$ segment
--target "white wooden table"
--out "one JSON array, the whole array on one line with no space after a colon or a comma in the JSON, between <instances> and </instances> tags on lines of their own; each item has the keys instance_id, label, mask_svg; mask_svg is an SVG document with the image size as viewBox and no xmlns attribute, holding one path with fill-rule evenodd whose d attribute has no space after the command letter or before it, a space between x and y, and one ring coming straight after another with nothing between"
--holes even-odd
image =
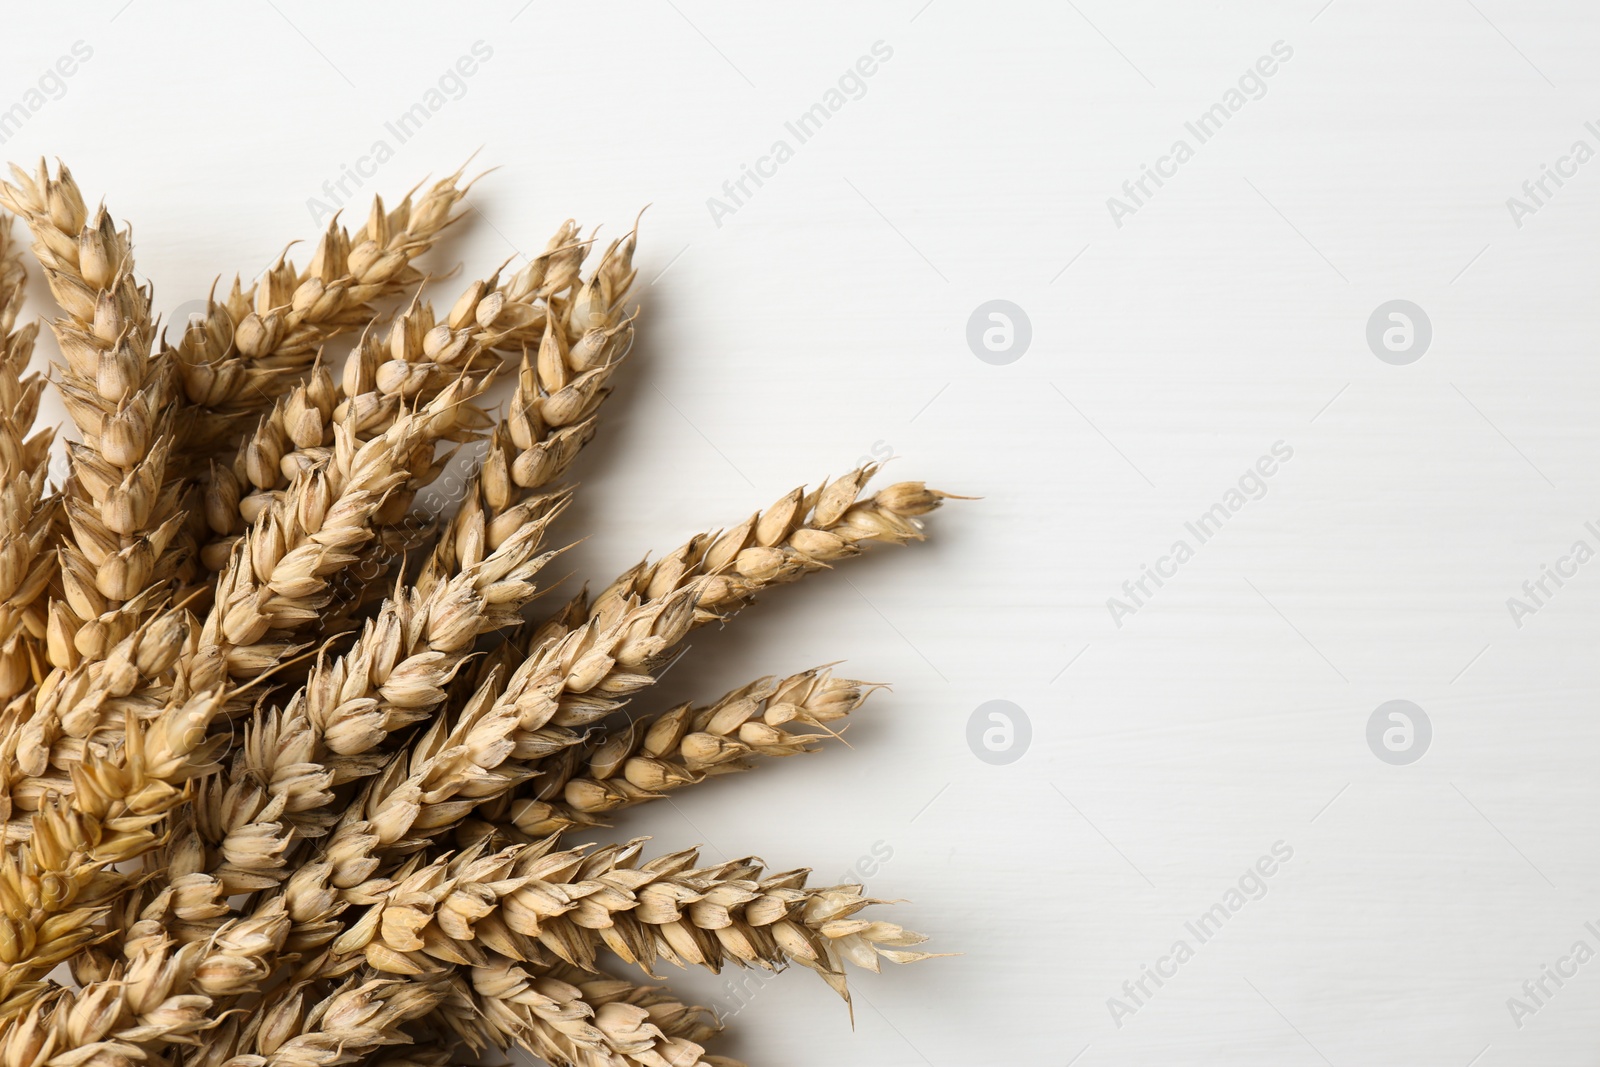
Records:
<instances>
[{"instance_id":1,"label":"white wooden table","mask_svg":"<svg viewBox=\"0 0 1600 1067\"><path fill-rule=\"evenodd\" d=\"M857 981L856 1021L811 977L671 976L677 987L737 1015L724 1051L760 1064L1591 1064L1600 1034L1600 962L1566 962L1576 942L1600 951L1600 718L1596 714L1600 562L1577 563L1574 542L1600 551L1599 316L1600 161L1575 158L1600 150L1600 11L1575 3L966 3L950 0L770 7L678 0L609 5L396 3L377 10L294 0L228 6L102 0L8 11L0 45L0 148L13 161L58 155L133 228L159 307L180 319L220 271L255 271L339 204L399 191L480 151L476 211L432 262L479 272L541 245L567 214L620 234L645 203L637 354L581 474L571 567L596 579L859 459L895 455L890 472L975 496L935 516L930 543L861 560L771 597L727 630L701 636L658 699L706 698L753 677L845 658L853 675L894 682L835 750L689 793L618 828L865 882L956 957ZM1368 720L1396 699L1422 711L1381 723L1369 748Z\"/></svg>"}]
</instances>

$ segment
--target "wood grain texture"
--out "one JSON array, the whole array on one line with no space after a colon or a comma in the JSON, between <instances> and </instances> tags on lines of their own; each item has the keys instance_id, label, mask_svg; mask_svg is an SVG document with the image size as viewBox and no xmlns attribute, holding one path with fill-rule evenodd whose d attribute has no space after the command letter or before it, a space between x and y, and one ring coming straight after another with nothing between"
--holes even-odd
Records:
<instances>
[{"instance_id":1,"label":"wood grain texture","mask_svg":"<svg viewBox=\"0 0 1600 1067\"><path fill-rule=\"evenodd\" d=\"M724 1052L761 1064L1585 1064L1600 1033L1600 962L1587 963L1518 1021L1506 1004L1581 941L1600 951L1597 893L1600 561L1580 567L1518 626L1506 604L1581 540L1600 550L1595 404L1600 161L1562 165L1578 140L1599 151L1598 13L1566 3L963 4L945 0L772 9L690 0L608 6L393 3L385 15L294 0L224 9L156 0L108 0L70 9L11 10L0 46L0 146L13 161L60 155L132 225L158 312L182 317L220 269L259 270L291 239L314 237L325 208L451 171L472 151L499 169L473 191L478 214L426 262L480 269L537 247L567 214L620 235L643 204L640 337L563 527L597 533L566 558L575 573L599 578L863 457L894 454L889 474L983 497L939 512L931 541L774 594L725 630L704 635L664 684L660 707L847 656L849 676L890 682L840 748L699 788L618 823L716 859L755 853L908 900L895 916L963 956L860 979L855 1028L820 982L669 974L675 989L735 1014ZM1293 455L1119 627L1107 607L1280 441ZM1394 767L1367 748L1368 717L1394 698L1423 707L1434 732L1425 758ZM1395 298L1424 308L1434 337L1419 361L1391 366L1368 349L1367 318ZM968 719L987 700L1013 701L1032 722L1026 756L995 767L968 750ZM994 298L1025 309L1033 341L1016 362L992 366L968 349L968 317ZM1116 224L1106 204L1184 138L1193 153ZM1244 880L1251 895L1204 944L1188 928ZM1194 953L1138 999L1123 991L1184 939ZM1235 89L1243 101L1203 143L1185 128ZM1239 80L1280 42L1293 51L1256 90ZM1248 871L1279 842L1293 852L1256 891ZM1573 172L1530 200L1545 165ZM93 54L51 77L79 41ZM803 141L788 126L823 105Z\"/></svg>"}]
</instances>

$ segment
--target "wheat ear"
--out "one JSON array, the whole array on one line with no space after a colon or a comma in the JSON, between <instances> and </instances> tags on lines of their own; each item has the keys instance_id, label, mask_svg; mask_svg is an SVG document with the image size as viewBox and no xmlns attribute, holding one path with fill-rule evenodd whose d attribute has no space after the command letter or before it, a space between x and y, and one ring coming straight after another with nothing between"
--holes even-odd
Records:
<instances>
[{"instance_id":1,"label":"wheat ear","mask_svg":"<svg viewBox=\"0 0 1600 1067\"><path fill-rule=\"evenodd\" d=\"M413 1042L405 1024L429 1014L446 996L442 980L408 981L357 974L342 983L289 983L274 989L244 1013L232 1013L186 1062L186 1067L328 1067L361 1062L377 1051ZM396 1064L434 1067L438 1060L401 1058Z\"/></svg>"},{"instance_id":2,"label":"wheat ear","mask_svg":"<svg viewBox=\"0 0 1600 1067\"><path fill-rule=\"evenodd\" d=\"M590 610L591 617L602 618L625 610L624 605L634 598L651 599L680 586L689 579L706 574L697 605L700 623L744 606L763 589L792 581L856 554L870 543L900 544L923 538L918 518L937 508L946 495L917 482L896 483L863 500L859 495L880 465L867 464L810 492L799 487L739 525L722 532L697 536L655 563L641 563L622 575L596 598Z\"/></svg>"},{"instance_id":3,"label":"wheat ear","mask_svg":"<svg viewBox=\"0 0 1600 1067\"><path fill-rule=\"evenodd\" d=\"M218 691L169 702L146 723L130 708L124 714L122 745L111 759L91 750L72 770L73 792L70 798L52 794L32 817L28 842L7 851L0 869L0 915L5 919L5 954L0 959L0 998L67 958L97 935L88 924L100 916L131 878L109 867L140 857L160 844L157 823L186 800L185 782L216 768L213 758L225 739L208 736L208 727L223 703Z\"/></svg>"},{"instance_id":4,"label":"wheat ear","mask_svg":"<svg viewBox=\"0 0 1600 1067\"><path fill-rule=\"evenodd\" d=\"M41 376L27 374L37 332L35 324L15 328L24 296L25 274L9 216L0 216L0 706L33 686L45 671L44 643L47 617L40 599L54 572L53 560L44 550L52 532L59 498L45 493L52 437L50 430L32 431L44 382Z\"/></svg>"},{"instance_id":5,"label":"wheat ear","mask_svg":"<svg viewBox=\"0 0 1600 1067\"><path fill-rule=\"evenodd\" d=\"M546 625L534 635L535 650L503 684L495 673L482 683L453 724L437 723L414 744L409 760L391 763L352 804L348 816L319 850L331 883L360 899L365 883L384 868L459 824L476 807L495 800L539 773L559 773L561 753L584 742L582 728L603 718L654 681L654 673L698 621L712 621L743 604L768 583L793 580L823 564L799 554L789 541L813 542L826 537L834 559L853 554L870 541L898 543L921 535L916 517L938 506L942 495L913 482L891 486L865 501L853 500L871 468L841 481L846 491L813 493L805 511L794 510L809 496L798 491L785 497L784 522L770 528L792 534L773 537L788 563L771 572L767 583L753 573L734 586L723 583L709 596L704 589L719 576L703 572L740 557L765 516L759 515L728 535L699 538L669 558L673 567L637 568L604 594L594 610L570 631L561 621ZM809 513L813 526L798 524Z\"/></svg>"},{"instance_id":6,"label":"wheat ear","mask_svg":"<svg viewBox=\"0 0 1600 1067\"><path fill-rule=\"evenodd\" d=\"M323 342L366 325L373 319L372 302L397 295L423 279L411 263L430 248L438 234L459 217L452 212L470 188L459 171L435 183L414 202L415 189L389 212L376 197L364 225L352 236L333 219L320 240L316 252L304 271L281 257L248 289L237 278L223 301L210 298L202 321L187 325L175 348L176 361L189 409L181 434L185 450L203 455L230 447L309 366Z\"/></svg>"},{"instance_id":7,"label":"wheat ear","mask_svg":"<svg viewBox=\"0 0 1600 1067\"><path fill-rule=\"evenodd\" d=\"M706 1056L702 1043L721 1030L708 1010L684 1004L659 988L637 985L566 966L532 967L491 953L486 963L451 974L447 980L448 996L434 1013L436 1024L449 1027L474 1051L518 1045L548 1063L570 1067L740 1067L736 1060Z\"/></svg>"},{"instance_id":8,"label":"wheat ear","mask_svg":"<svg viewBox=\"0 0 1600 1067\"><path fill-rule=\"evenodd\" d=\"M570 827L596 824L598 815L655 798L711 776L751 769L757 757L780 757L811 751L817 741L837 734L828 727L860 707L874 688L870 684L833 677L827 670L818 668L781 679L764 678L732 691L708 706L680 705L658 715L604 730L552 760L545 773L530 782L536 795L510 804L505 821L531 841ZM497 831L493 820L462 828L467 839ZM796 733L795 726L813 729Z\"/></svg>"},{"instance_id":9,"label":"wheat ear","mask_svg":"<svg viewBox=\"0 0 1600 1067\"><path fill-rule=\"evenodd\" d=\"M593 437L598 409L609 393L611 377L626 355L632 336L632 321L623 306L636 274L632 264L635 233L607 248L597 268L564 311L548 317L533 359L524 350L516 391L457 512L443 532L417 582L424 588L492 549L515 527L514 509L519 503L564 475L585 443ZM559 249L554 239L546 256Z\"/></svg>"},{"instance_id":10,"label":"wheat ear","mask_svg":"<svg viewBox=\"0 0 1600 1067\"><path fill-rule=\"evenodd\" d=\"M52 607L48 651L56 668L72 667L81 656L95 657L127 633L137 620L119 616L118 607L172 577L185 553L166 551L182 530L177 505L179 486L170 478L172 380L167 353L150 354L153 337L149 292L134 282L130 233L116 230L103 206L90 217L78 187L64 164L53 180L42 160L35 176L13 166L11 183L0 183L0 203L26 220L34 238L33 250L66 317L51 322L63 355L61 391L67 410L81 433L83 443L69 446L72 473L65 504L72 535L61 544L61 578L65 601Z\"/></svg>"},{"instance_id":11,"label":"wheat ear","mask_svg":"<svg viewBox=\"0 0 1600 1067\"><path fill-rule=\"evenodd\" d=\"M761 863L748 859L697 870L697 851L685 850L640 863L644 838L624 845L550 852L550 842L513 846L492 855L437 860L401 878L332 942L333 959L360 962L390 974L424 975L446 964L482 966L494 952L512 959L538 961L550 954L569 965L592 971L602 947L650 972L657 959L718 969L725 962L774 970L794 961L817 972L847 1001L844 961L877 972L880 957L899 964L929 957L907 949L925 939L892 923L854 918L863 908L882 902L862 895L860 886L806 887L804 870L763 876Z\"/></svg>"},{"instance_id":12,"label":"wheat ear","mask_svg":"<svg viewBox=\"0 0 1600 1067\"><path fill-rule=\"evenodd\" d=\"M46 654L55 669L42 688L62 691L63 674L107 655L158 605L158 593L190 555L187 546L176 543L182 531L177 501L181 487L168 469L172 398L171 364L165 352L151 356L150 294L133 280L130 235L115 228L103 206L90 217L71 173L62 165L53 179L42 161L34 175L12 167L12 182L0 185L0 202L24 217L34 236L34 251L66 316L51 323L63 354L61 395L84 440L67 446L72 475L64 493L69 532L58 552L63 600L51 602L46 623ZM59 731L59 713L46 705L18 718L5 747L23 745L26 762L6 766L7 793L40 791L26 776L41 773ZM113 719L108 725L112 744L120 724Z\"/></svg>"},{"instance_id":13,"label":"wheat ear","mask_svg":"<svg viewBox=\"0 0 1600 1067\"><path fill-rule=\"evenodd\" d=\"M551 507L540 521L526 523L490 555L427 591L399 588L344 655L320 659L304 686L282 705L269 709L248 729L225 792L198 819L202 837L217 846L217 862L210 867L231 893L275 887L286 877L290 848L296 837L320 837L338 818L328 807L338 786L375 774L385 765L379 747L395 732L431 716L480 635L520 622L519 612L537 593L534 578L553 553L540 553L542 537L560 507Z\"/></svg>"},{"instance_id":14,"label":"wheat ear","mask_svg":"<svg viewBox=\"0 0 1600 1067\"><path fill-rule=\"evenodd\" d=\"M636 565L606 589L588 610L586 622L570 630L560 618L536 631L534 651L513 681L530 669L538 678L528 686L542 699L524 700L520 751L549 757L583 741L585 734L577 730L605 717L654 680L653 674L692 626L720 620L749 603L762 589L796 580L875 543L901 544L922 537L919 517L937 508L945 495L916 482L897 483L862 501L856 498L877 467L868 465L815 491L793 490L772 507L724 533L699 535L657 563ZM566 618L583 614L581 605L570 605Z\"/></svg>"}]
</instances>

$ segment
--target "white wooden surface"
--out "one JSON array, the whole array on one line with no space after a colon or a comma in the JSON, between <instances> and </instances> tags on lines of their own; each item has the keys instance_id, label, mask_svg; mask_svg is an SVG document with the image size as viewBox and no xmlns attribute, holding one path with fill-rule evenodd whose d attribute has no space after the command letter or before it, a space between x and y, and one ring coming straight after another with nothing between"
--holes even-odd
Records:
<instances>
[{"instance_id":1,"label":"white wooden surface","mask_svg":"<svg viewBox=\"0 0 1600 1067\"><path fill-rule=\"evenodd\" d=\"M1600 725L1595 715L1600 563L1587 565L1518 628L1506 604L1600 520L1595 404L1600 162L1588 162L1518 225L1506 203L1600 120L1600 15L1591 5L1474 0L1253 3L893 3L766 6L669 0L621 4L338 5L289 0L230 5L103 0L84 5L10 5L0 45L0 110L23 102L26 121L6 129L5 157L60 156L136 230L140 266L169 315L203 294L218 271L258 271L290 239L314 236L314 199L384 139L394 152L349 199L396 192L481 150L475 214L431 261L479 272L541 243L567 214L618 234L646 202L638 352L582 472L572 569L595 578L872 454L896 454L891 472L985 499L948 506L925 545L856 562L770 599L726 631L702 636L659 699L712 695L757 675L846 658L854 675L892 681L839 749L705 788L629 817L622 829L838 877L878 850L866 884L957 957L859 980L855 1027L822 984L799 972L737 992L719 977L672 975L678 987L736 1014L724 1051L761 1064L1582 1064L1600 1039L1600 962L1590 962L1536 1006L1521 989L1600 928ZM1120 629L1105 604L1281 440L1294 457ZM1007 366L980 361L965 340L969 314L991 298L1015 302L1031 320L1032 346ZM1367 718L1393 698L1425 708L1434 734L1422 760L1395 767L1368 750ZM1031 720L1031 748L1016 762L990 766L967 747L968 717L988 700L1013 701ZM1420 361L1391 366L1368 349L1367 317L1394 298L1422 306L1434 337ZM1279 41L1293 53L1205 144L1184 130ZM1279 841L1293 854L1206 944L1186 930ZM1117 227L1105 201L1186 137L1194 156ZM891 52L804 144L786 130L879 43ZM387 129L477 43L491 51L403 144ZM1195 954L1138 1004L1122 990L1182 938ZM756 163L775 173L728 214L706 204ZM39 78L81 40L93 54L60 84ZM761 162L780 137L795 150L780 166Z\"/></svg>"}]
</instances>

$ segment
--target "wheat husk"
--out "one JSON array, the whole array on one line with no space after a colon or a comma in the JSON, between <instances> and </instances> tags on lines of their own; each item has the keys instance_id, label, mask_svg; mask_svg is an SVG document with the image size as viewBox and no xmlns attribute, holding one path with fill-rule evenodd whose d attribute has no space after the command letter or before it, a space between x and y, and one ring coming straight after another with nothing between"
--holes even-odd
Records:
<instances>
[{"instance_id":1,"label":"wheat husk","mask_svg":"<svg viewBox=\"0 0 1600 1067\"><path fill-rule=\"evenodd\" d=\"M130 710L124 718L122 744L112 758L91 751L72 771L72 795L49 794L31 818L27 841L7 851L0 872L0 916L4 920L9 957L0 961L0 1000L9 996L99 936L89 923L100 918L134 877L113 868L144 855L161 843L160 822L186 801L185 782L217 768L214 759L222 744L207 731L223 704L220 693L210 692L167 704L147 724Z\"/></svg>"},{"instance_id":2,"label":"wheat husk","mask_svg":"<svg viewBox=\"0 0 1600 1067\"><path fill-rule=\"evenodd\" d=\"M539 774L558 774L566 752L586 741L585 727L604 718L649 684L696 622L711 621L749 601L757 589L794 580L821 567L796 555L767 582L744 576L737 587L719 585L709 602L704 588L719 576L703 572L717 564L719 550L736 557L752 534L737 531L734 537L695 539L696 551L675 554L681 563L670 570L638 567L604 594L600 603L570 630L564 623L547 624L534 638L535 651L504 681L492 670L453 720L437 720L401 758L389 761L352 802L344 819L317 849L316 871L348 901L364 902L374 881L406 858L460 825L474 810L497 801ZM921 535L916 518L937 506L941 497L912 482L891 487L864 501L855 501L870 468L841 481L844 491L789 494L783 527L796 533L816 529L844 547L834 558L852 555L872 540L899 543ZM548 816L555 821L572 813L565 808ZM317 910L309 920L320 925L325 917ZM762 528L760 515L745 525ZM799 520L809 517L817 526L804 526ZM659 594L641 601L639 592ZM542 827L534 813L527 820Z\"/></svg>"},{"instance_id":3,"label":"wheat husk","mask_svg":"<svg viewBox=\"0 0 1600 1067\"><path fill-rule=\"evenodd\" d=\"M53 433L33 428L44 383L40 376L27 374L38 328L31 324L18 326L26 282L21 250L14 242L10 217L0 216L0 707L36 684L47 668L44 651L47 618L43 596L55 568L45 549L51 536L60 498L45 491Z\"/></svg>"},{"instance_id":4,"label":"wheat husk","mask_svg":"<svg viewBox=\"0 0 1600 1067\"><path fill-rule=\"evenodd\" d=\"M876 973L882 959L906 964L929 956L909 949L926 938L890 922L854 918L861 910L883 902L863 895L860 886L807 887L805 870L766 874L759 860L744 859L697 869L698 851L689 849L641 862L644 838L623 845L551 851L551 841L511 846L495 854L436 860L399 879L333 941L329 969L360 962L384 973L426 975L443 965L484 966L494 952L509 959L542 962L553 956L566 965L592 972L602 948L652 973L657 960L718 970L725 964L773 970L795 963L815 971L848 1002L845 961Z\"/></svg>"},{"instance_id":5,"label":"wheat husk","mask_svg":"<svg viewBox=\"0 0 1600 1067\"><path fill-rule=\"evenodd\" d=\"M550 760L530 783L530 796L512 802L503 817L462 828L464 841L514 830L529 841L570 828L597 824L604 814L647 801L714 776L751 769L763 758L778 758L813 751L817 742L839 734L829 727L861 706L874 687L867 683L835 678L823 667L780 679L768 677L735 689L709 705L681 704L667 711L602 730Z\"/></svg>"},{"instance_id":6,"label":"wheat husk","mask_svg":"<svg viewBox=\"0 0 1600 1067\"><path fill-rule=\"evenodd\" d=\"M911 542L945 495L908 481L864 496L874 466L786 495L762 513L632 568L592 599L580 593L535 627L523 624L556 549L544 544L575 490L561 484L595 427L633 340L636 230L599 247L567 221L535 260L470 283L445 313L422 300L416 260L455 217L466 187L457 173L389 211L379 201L356 234L332 224L303 271L281 258L253 287L235 285L171 346L156 336L149 289L133 278L131 231L88 209L68 169L14 170L0 202L23 217L61 314L60 388L79 432L62 485L49 482L49 434L32 429L43 382L27 375L34 327L18 324L23 274L10 236L0 227L0 801L7 839L0 865L0 1061L11 1067L334 1067L448 1067L475 1051L514 1046L579 1067L732 1065L704 1049L720 1026L710 1013L600 969L606 951L650 971L657 963L813 969L848 1000L845 967L922 959L919 934L857 914L875 903L856 886L807 887L804 870L769 875L754 859L701 867L693 849L645 860L642 844L573 847L559 835L706 779L812 749L875 688L816 670L753 682L710 702L623 720L699 626L727 620L759 595L880 544ZM446 469L450 449L483 446L459 508L421 519L414 498ZM486 391L508 362L517 379L504 415L489 414ZM344 332L362 336L338 375L321 346ZM387 324L378 305L410 292L412 300Z\"/></svg>"},{"instance_id":7,"label":"wheat husk","mask_svg":"<svg viewBox=\"0 0 1600 1067\"><path fill-rule=\"evenodd\" d=\"M182 531L177 502L181 488L168 469L174 442L172 365L169 350L151 351L154 338L150 290L134 281L130 231L116 229L103 205L90 215L70 170L61 165L53 179L42 160L33 175L13 166L11 182L0 183L0 204L25 220L34 238L33 247L55 298L66 314L50 323L61 350L60 395L83 440L67 447L72 476L65 485L65 508L70 534L59 548L62 599L52 604L47 649L53 666L64 669L100 654L138 621L120 608L175 576L189 558L188 546L174 543Z\"/></svg>"},{"instance_id":8,"label":"wheat husk","mask_svg":"<svg viewBox=\"0 0 1600 1067\"><path fill-rule=\"evenodd\" d=\"M181 438L185 450L206 454L235 443L310 366L324 343L340 335L366 327L374 317L374 303L416 287L424 278L412 262L431 248L438 234L462 216L453 211L470 188L459 171L432 184L418 199L414 190L388 211L381 197L375 198L363 226L352 234L332 219L307 266L300 270L281 256L247 288L236 276L226 297L210 296L200 322L178 324L182 332L175 346L175 359L187 403Z\"/></svg>"},{"instance_id":9,"label":"wheat husk","mask_svg":"<svg viewBox=\"0 0 1600 1067\"><path fill-rule=\"evenodd\" d=\"M472 1051L517 1046L549 1063L586 1067L744 1067L739 1061L705 1054L704 1042L720 1032L721 1026L709 1010L686 1004L657 987L643 986L565 965L531 966L491 953L484 965L457 969L447 980L448 995L433 1015L439 1025L452 1029Z\"/></svg>"}]
</instances>

